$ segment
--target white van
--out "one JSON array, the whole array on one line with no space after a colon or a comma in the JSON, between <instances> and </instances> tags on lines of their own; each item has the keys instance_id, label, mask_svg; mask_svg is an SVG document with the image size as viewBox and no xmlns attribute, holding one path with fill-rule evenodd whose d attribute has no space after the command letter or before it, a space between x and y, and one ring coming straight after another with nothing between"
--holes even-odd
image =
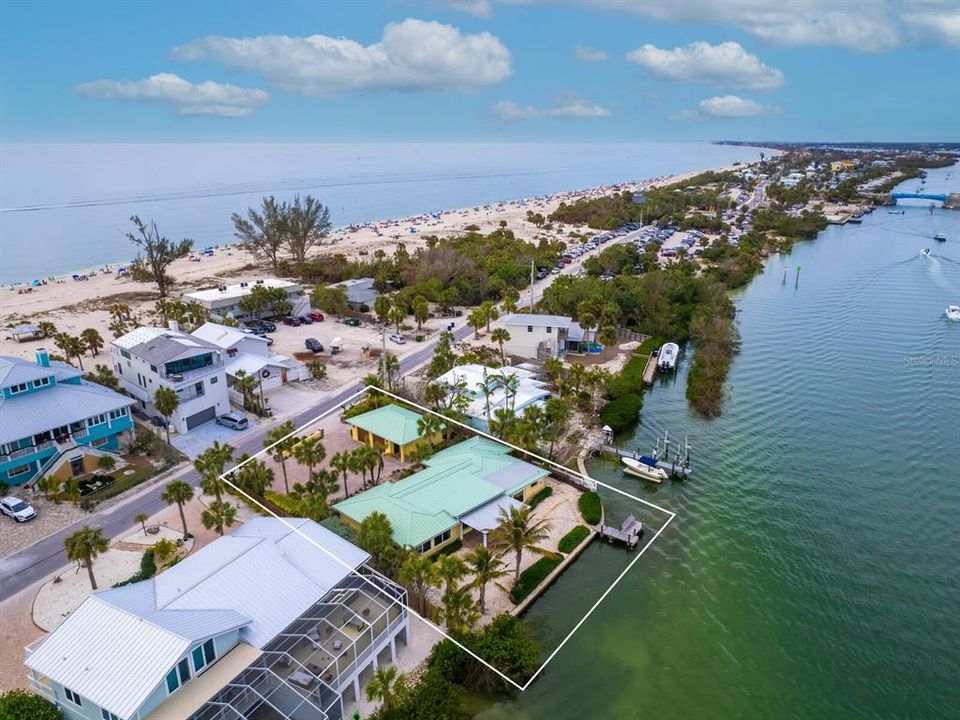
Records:
<instances>
[{"instance_id":1,"label":"white van","mask_svg":"<svg viewBox=\"0 0 960 720\"><path fill-rule=\"evenodd\" d=\"M336 337L331 341L330 346L330 350L332 354L336 354L343 351L343 345L342 338Z\"/></svg>"}]
</instances>

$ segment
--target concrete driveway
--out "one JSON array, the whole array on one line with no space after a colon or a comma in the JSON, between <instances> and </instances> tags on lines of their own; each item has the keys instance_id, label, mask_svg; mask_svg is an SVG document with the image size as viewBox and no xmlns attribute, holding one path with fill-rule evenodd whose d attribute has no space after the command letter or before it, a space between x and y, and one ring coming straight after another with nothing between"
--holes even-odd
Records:
<instances>
[{"instance_id":1,"label":"concrete driveway","mask_svg":"<svg viewBox=\"0 0 960 720\"><path fill-rule=\"evenodd\" d=\"M208 422L183 435L178 435L172 438L172 444L192 460L217 441L235 446L240 442L252 434L252 430L257 427L251 415L247 414L250 424L246 430L238 431L219 425L214 421Z\"/></svg>"}]
</instances>

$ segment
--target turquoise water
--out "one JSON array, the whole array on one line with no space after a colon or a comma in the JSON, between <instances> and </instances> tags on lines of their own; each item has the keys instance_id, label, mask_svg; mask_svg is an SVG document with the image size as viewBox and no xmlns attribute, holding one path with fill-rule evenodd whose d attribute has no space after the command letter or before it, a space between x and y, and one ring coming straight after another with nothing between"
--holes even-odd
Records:
<instances>
[{"instance_id":1,"label":"turquoise water","mask_svg":"<svg viewBox=\"0 0 960 720\"><path fill-rule=\"evenodd\" d=\"M932 217L920 201L901 216L878 210L859 226L831 227L817 239L769 261L767 269L736 297L743 348L732 367L724 416L705 422L689 410L683 396L689 353L676 375L648 392L638 430L618 442L627 447L651 448L657 433L690 434L696 473L686 481L654 486L624 477L612 464L597 459L589 468L598 479L630 490L677 513L677 517L527 692L480 715L483 720L514 718L957 718L960 705L960 436L960 326L942 317L946 304L960 304L960 212L937 210ZM633 556L595 543L528 614L546 644L556 644ZM958 190L960 168L931 172L926 187ZM611 498L604 506L616 518L637 510L636 505ZM946 244L930 239L938 230L949 236ZM657 513L645 512L642 519L658 525ZM802 268L797 289L793 279L798 263ZM925 246L935 254L927 259L918 254Z\"/></svg>"}]
</instances>

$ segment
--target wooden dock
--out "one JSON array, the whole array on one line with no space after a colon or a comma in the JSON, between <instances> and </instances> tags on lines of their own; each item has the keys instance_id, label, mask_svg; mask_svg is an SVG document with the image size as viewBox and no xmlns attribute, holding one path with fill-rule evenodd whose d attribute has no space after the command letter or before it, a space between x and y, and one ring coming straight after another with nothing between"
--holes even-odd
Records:
<instances>
[{"instance_id":1,"label":"wooden dock","mask_svg":"<svg viewBox=\"0 0 960 720\"><path fill-rule=\"evenodd\" d=\"M651 353L647 360L643 373L643 381L645 385L652 385L656 376L657 366L657 353Z\"/></svg>"},{"instance_id":2,"label":"wooden dock","mask_svg":"<svg viewBox=\"0 0 960 720\"><path fill-rule=\"evenodd\" d=\"M622 542L632 549L638 544L640 536L643 534L643 524L632 515L629 515L621 524L619 528L600 524L594 528L601 538L606 538L612 541Z\"/></svg>"}]
</instances>

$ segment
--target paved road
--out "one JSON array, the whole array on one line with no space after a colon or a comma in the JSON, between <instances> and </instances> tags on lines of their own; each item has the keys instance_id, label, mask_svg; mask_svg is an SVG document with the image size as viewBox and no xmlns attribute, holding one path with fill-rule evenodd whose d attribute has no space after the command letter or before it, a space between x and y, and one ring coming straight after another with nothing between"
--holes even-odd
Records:
<instances>
[{"instance_id":1,"label":"paved road","mask_svg":"<svg viewBox=\"0 0 960 720\"><path fill-rule=\"evenodd\" d=\"M38 581L51 576L68 564L63 547L64 538L86 524L100 527L109 539L129 532L136 524L134 518L141 513L152 515L167 507L160 497L167 482L161 482L110 508L99 511L47 537L31 546L0 560L0 602ZM361 389L362 383L357 381L322 399L313 407L291 418L297 426L334 408ZM262 449L264 437L270 426L258 426L234 442L237 457L243 452L254 453ZM403 374L408 374L430 360L437 344L435 340L400 359L400 369ZM540 299L544 290L559 276L549 275L533 285L534 303ZM199 482L199 475L191 466L172 476L196 486ZM457 318L454 331L455 341L463 340L474 331L465 325L465 318ZM586 257L603 249L606 244L594 251L585 254L563 269L563 274L578 274ZM521 292L521 311L525 311L530 297L530 289Z\"/></svg>"}]
</instances>

